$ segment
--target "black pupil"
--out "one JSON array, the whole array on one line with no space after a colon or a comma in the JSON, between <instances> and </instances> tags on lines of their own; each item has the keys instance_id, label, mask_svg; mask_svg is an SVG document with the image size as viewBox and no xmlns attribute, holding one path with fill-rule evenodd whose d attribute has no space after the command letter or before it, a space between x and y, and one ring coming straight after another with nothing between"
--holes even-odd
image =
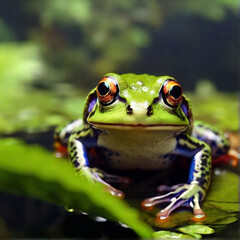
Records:
<instances>
[{"instance_id":1,"label":"black pupil","mask_svg":"<svg viewBox=\"0 0 240 240\"><path fill-rule=\"evenodd\" d=\"M182 90L180 86L176 85L174 86L170 89L169 93L172 97L176 99L180 98L182 94Z\"/></svg>"},{"instance_id":2,"label":"black pupil","mask_svg":"<svg viewBox=\"0 0 240 240\"><path fill-rule=\"evenodd\" d=\"M109 85L105 82L101 82L103 83L100 83L98 87L98 91L100 95L105 96L108 92L109 94L110 89Z\"/></svg>"}]
</instances>

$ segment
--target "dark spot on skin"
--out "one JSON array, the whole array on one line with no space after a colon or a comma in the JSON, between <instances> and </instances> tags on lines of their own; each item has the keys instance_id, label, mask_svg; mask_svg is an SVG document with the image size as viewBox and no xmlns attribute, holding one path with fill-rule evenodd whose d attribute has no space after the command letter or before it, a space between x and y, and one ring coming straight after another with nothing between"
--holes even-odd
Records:
<instances>
[{"instance_id":1,"label":"dark spot on skin","mask_svg":"<svg viewBox=\"0 0 240 240\"><path fill-rule=\"evenodd\" d=\"M73 163L75 167L78 167L80 165L78 161L76 159Z\"/></svg>"},{"instance_id":2,"label":"dark spot on skin","mask_svg":"<svg viewBox=\"0 0 240 240\"><path fill-rule=\"evenodd\" d=\"M75 158L77 154L77 152L74 152L72 156L72 158Z\"/></svg>"},{"instance_id":3,"label":"dark spot on skin","mask_svg":"<svg viewBox=\"0 0 240 240\"><path fill-rule=\"evenodd\" d=\"M203 164L201 165L206 165L207 164L207 160L204 158L203 158L201 163Z\"/></svg>"},{"instance_id":4,"label":"dark spot on skin","mask_svg":"<svg viewBox=\"0 0 240 240\"><path fill-rule=\"evenodd\" d=\"M126 109L128 115L129 113L129 115L133 114L133 110L129 104Z\"/></svg>"},{"instance_id":5,"label":"dark spot on skin","mask_svg":"<svg viewBox=\"0 0 240 240\"><path fill-rule=\"evenodd\" d=\"M151 105L149 105L147 109L147 116L151 116L153 113L153 109Z\"/></svg>"},{"instance_id":6,"label":"dark spot on skin","mask_svg":"<svg viewBox=\"0 0 240 240\"><path fill-rule=\"evenodd\" d=\"M206 184L207 182L205 179L201 178L196 178L196 181L198 181L200 186L202 186Z\"/></svg>"},{"instance_id":7,"label":"dark spot on skin","mask_svg":"<svg viewBox=\"0 0 240 240\"><path fill-rule=\"evenodd\" d=\"M76 152L77 154L76 147L75 147L70 150L71 154L75 153Z\"/></svg>"},{"instance_id":8,"label":"dark spot on skin","mask_svg":"<svg viewBox=\"0 0 240 240\"><path fill-rule=\"evenodd\" d=\"M74 144L72 140L70 143L70 147L72 148Z\"/></svg>"}]
</instances>

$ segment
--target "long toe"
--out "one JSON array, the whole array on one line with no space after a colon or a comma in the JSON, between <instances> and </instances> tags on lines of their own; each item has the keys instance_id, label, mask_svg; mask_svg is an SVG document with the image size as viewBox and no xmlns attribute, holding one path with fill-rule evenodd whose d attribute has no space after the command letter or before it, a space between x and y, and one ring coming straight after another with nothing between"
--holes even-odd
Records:
<instances>
[{"instance_id":1,"label":"long toe","mask_svg":"<svg viewBox=\"0 0 240 240\"><path fill-rule=\"evenodd\" d=\"M183 184L176 184L178 185L169 186L165 185L161 185L157 188L158 192L168 192L173 191L185 185Z\"/></svg>"},{"instance_id":2,"label":"long toe","mask_svg":"<svg viewBox=\"0 0 240 240\"><path fill-rule=\"evenodd\" d=\"M172 199L174 200L165 208L159 212L157 214L157 218L160 218L157 220L162 220L166 219L173 210L181 206L187 201L188 201L187 199L183 199L180 197L176 199Z\"/></svg>"}]
</instances>

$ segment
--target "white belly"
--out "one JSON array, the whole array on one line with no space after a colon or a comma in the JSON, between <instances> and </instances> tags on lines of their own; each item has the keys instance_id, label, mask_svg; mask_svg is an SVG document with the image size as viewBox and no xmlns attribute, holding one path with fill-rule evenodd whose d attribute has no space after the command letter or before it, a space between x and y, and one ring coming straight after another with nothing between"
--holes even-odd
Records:
<instances>
[{"instance_id":1,"label":"white belly","mask_svg":"<svg viewBox=\"0 0 240 240\"><path fill-rule=\"evenodd\" d=\"M110 167L117 169L146 169L150 170L167 168L172 162L172 158L165 156L174 150L176 146L176 142L174 134L174 131L164 130L155 131L149 130L142 130L138 131L134 130L116 130L112 129L106 131L106 135L99 135L98 141L98 145L106 148L110 151L106 153L106 158Z\"/></svg>"}]
</instances>

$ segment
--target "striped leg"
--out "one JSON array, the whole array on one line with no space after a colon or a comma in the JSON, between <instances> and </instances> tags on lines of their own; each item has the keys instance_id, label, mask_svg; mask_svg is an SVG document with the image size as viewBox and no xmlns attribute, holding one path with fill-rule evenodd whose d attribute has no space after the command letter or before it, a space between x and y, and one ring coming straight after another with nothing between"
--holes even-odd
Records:
<instances>
[{"instance_id":1,"label":"striped leg","mask_svg":"<svg viewBox=\"0 0 240 240\"><path fill-rule=\"evenodd\" d=\"M211 151L209 147L204 142L198 141L192 138L185 135L179 138L178 145L176 151L177 155L178 154L184 155L189 157L193 155L189 173L189 179L187 184L181 184L167 188L170 192L166 194L146 199L142 203L143 208L151 208L155 205L162 202L171 202L168 206L158 213L157 216L161 219L166 219L173 210L181 206L188 206L193 208L194 215L196 219L202 218L206 215L203 212L200 207L200 202L202 201L209 186L210 181L211 167Z\"/></svg>"},{"instance_id":2,"label":"striped leg","mask_svg":"<svg viewBox=\"0 0 240 240\"><path fill-rule=\"evenodd\" d=\"M69 143L69 147L70 157L71 161L79 174L93 181L93 183L95 182L99 182L105 185L106 186L106 190L112 194L113 195L120 198L124 197L124 195L122 191L116 189L102 179L105 177L103 172L96 168L92 168L90 167L86 149L84 145L78 140L74 138L74 134L70 139ZM111 177L113 178L112 174ZM117 178L117 177L118 176L114 177Z\"/></svg>"},{"instance_id":3,"label":"striped leg","mask_svg":"<svg viewBox=\"0 0 240 240\"><path fill-rule=\"evenodd\" d=\"M75 128L81 128L83 125L83 121L80 119L73 121L66 125L60 126L55 129L54 135L55 143L54 141L54 146L56 153L56 157L67 157L68 153L68 149L67 148L69 140L70 137Z\"/></svg>"},{"instance_id":4,"label":"striped leg","mask_svg":"<svg viewBox=\"0 0 240 240\"><path fill-rule=\"evenodd\" d=\"M68 141L70 136L74 130L74 129L78 128L82 128L80 127L83 126L83 122L82 119L77 119L79 120L72 121L66 125L60 126L55 129L54 135L54 139L59 142L63 145L66 146L68 145Z\"/></svg>"}]
</instances>

